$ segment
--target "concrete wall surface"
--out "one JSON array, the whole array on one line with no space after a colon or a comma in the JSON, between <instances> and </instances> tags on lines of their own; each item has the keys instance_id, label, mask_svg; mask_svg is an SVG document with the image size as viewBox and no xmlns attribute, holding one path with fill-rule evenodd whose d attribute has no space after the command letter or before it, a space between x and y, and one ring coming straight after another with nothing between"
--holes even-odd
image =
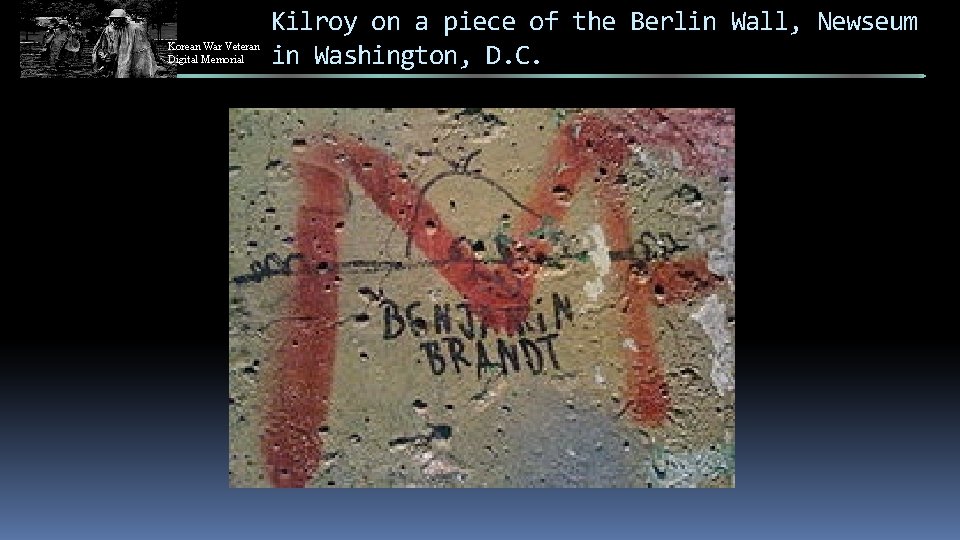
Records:
<instances>
[{"instance_id":1,"label":"concrete wall surface","mask_svg":"<svg viewBox=\"0 0 960 540\"><path fill-rule=\"evenodd\" d=\"M247 487L733 487L735 471L734 110L724 109L232 109L229 116L229 296L230 486Z\"/></svg>"}]
</instances>

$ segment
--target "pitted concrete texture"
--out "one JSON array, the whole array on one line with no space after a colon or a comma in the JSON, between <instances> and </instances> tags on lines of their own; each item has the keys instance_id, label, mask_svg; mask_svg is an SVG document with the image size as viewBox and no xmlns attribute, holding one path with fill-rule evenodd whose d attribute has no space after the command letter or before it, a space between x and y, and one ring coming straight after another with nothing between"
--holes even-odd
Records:
<instances>
[{"instance_id":1,"label":"pitted concrete texture","mask_svg":"<svg viewBox=\"0 0 960 540\"><path fill-rule=\"evenodd\" d=\"M241 487L724 487L734 486L734 337L734 111L722 109L234 109L229 116L229 276L230 486Z\"/></svg>"}]
</instances>

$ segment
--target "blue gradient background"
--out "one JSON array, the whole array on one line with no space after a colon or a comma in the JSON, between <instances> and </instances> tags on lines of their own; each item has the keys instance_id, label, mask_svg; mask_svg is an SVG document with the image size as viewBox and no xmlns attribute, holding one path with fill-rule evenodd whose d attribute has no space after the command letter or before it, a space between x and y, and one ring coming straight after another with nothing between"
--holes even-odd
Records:
<instances>
[{"instance_id":1,"label":"blue gradient background","mask_svg":"<svg viewBox=\"0 0 960 540\"><path fill-rule=\"evenodd\" d=\"M0 536L7 538L274 538L295 537L352 538L603 538L607 537L754 538L951 538L956 534L956 433L949 382L932 367L956 358L944 350L874 351L840 347L787 350L740 346L737 427L737 488L724 490L563 489L417 490L345 489L323 490L232 489L228 487L224 352L216 349L114 350L5 351L6 365L65 366L48 380L7 378L13 384L2 396L4 443ZM889 368L896 365L927 371L923 384Z\"/></svg>"}]
</instances>

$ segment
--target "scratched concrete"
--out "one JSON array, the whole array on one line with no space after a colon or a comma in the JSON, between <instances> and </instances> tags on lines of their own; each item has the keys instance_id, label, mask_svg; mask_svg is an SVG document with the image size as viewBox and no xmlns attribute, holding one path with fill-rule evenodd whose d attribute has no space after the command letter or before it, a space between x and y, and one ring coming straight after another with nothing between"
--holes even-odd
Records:
<instances>
[{"instance_id":1,"label":"scratched concrete","mask_svg":"<svg viewBox=\"0 0 960 540\"><path fill-rule=\"evenodd\" d=\"M586 118L600 118L627 131L614 134L629 148L620 167L604 180L587 179L570 201L563 221L540 227L550 254L534 263L531 321L540 313L550 330L558 370L540 343L545 365L537 374L520 358L520 370L487 367L478 372L475 345L456 330L439 335L434 331L433 306L465 301L457 288L443 278L415 244L407 255L407 233L381 212L362 188L348 179L347 210L338 228L339 261L367 261L334 269L338 312L330 315L337 329L328 408L305 439L320 449L304 487L731 487L734 483L734 222L733 111L512 109L233 109L229 116L229 424L229 485L236 487L275 486L264 442L283 360L277 351L289 345L290 306L297 302L296 276L281 272L286 257L297 252L297 218L305 199L297 160L305 145L324 144L323 137L347 138L384 153L397 162L418 189L437 175L460 166L497 184L460 174L436 180L424 194L444 225L469 239L481 264L496 264L498 237L511 236L523 211L515 202L528 200L558 139ZM664 370L670 405L663 423L646 423L631 413L637 384L630 377L630 352L649 345L623 332L626 297L604 239L600 184L609 181L625 201L634 250L618 256L655 265L667 260L704 260L717 283L680 301L650 304L651 343ZM386 298L403 308L417 300L430 331L416 338L409 324L396 339L384 339ZM420 343L446 336L459 336L472 363L457 373L449 355L439 375ZM561 315L559 331L552 294L571 301L572 321ZM516 345L518 337L490 331L484 343L495 357L497 337ZM371 265L370 261L402 261L402 269ZM462 312L452 311L452 325L467 322ZM531 338L543 335L535 321L528 331ZM288 273L302 271L293 258Z\"/></svg>"}]
</instances>

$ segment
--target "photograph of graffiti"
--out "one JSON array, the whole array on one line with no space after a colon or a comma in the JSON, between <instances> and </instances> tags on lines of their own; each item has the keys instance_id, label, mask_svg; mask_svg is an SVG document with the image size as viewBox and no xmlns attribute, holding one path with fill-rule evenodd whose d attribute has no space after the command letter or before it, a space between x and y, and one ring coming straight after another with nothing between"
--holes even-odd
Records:
<instances>
[{"instance_id":1,"label":"photograph of graffiti","mask_svg":"<svg viewBox=\"0 0 960 540\"><path fill-rule=\"evenodd\" d=\"M730 109L231 109L229 116L229 484L233 487L731 487L735 486L734 111Z\"/></svg>"}]
</instances>

